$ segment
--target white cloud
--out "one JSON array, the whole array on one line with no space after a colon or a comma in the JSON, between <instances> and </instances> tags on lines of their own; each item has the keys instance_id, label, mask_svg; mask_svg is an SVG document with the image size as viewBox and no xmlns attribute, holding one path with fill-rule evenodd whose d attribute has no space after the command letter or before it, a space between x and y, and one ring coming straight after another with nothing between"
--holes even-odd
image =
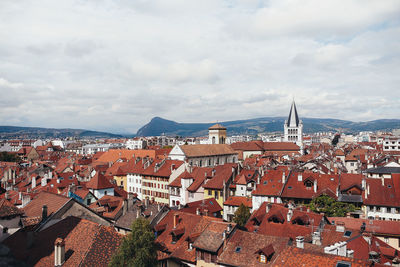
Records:
<instances>
[{"instance_id":1,"label":"white cloud","mask_svg":"<svg viewBox=\"0 0 400 267\"><path fill-rule=\"evenodd\" d=\"M0 124L11 124L52 127L69 127L112 130L116 132L137 129L155 116L186 122L199 122L231 120L265 116L287 116L291 100L295 97L300 115L310 117L328 117L353 120L365 120L397 117L400 111L397 93L400 80L399 70L400 60L400 1L319 1L315 0L297 1L290 0L252 1L185 1L181 0L97 1L0 1L0 80L1 106Z\"/></svg>"}]
</instances>

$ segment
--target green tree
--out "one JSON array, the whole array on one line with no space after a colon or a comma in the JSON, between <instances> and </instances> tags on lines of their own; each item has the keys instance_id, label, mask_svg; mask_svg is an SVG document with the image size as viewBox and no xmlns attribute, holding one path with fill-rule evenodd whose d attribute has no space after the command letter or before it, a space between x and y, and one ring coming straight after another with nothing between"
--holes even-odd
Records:
<instances>
[{"instance_id":1,"label":"green tree","mask_svg":"<svg viewBox=\"0 0 400 267\"><path fill-rule=\"evenodd\" d=\"M10 153L3 151L5 152L0 152L0 161L11 162L20 162L20 158L14 153Z\"/></svg>"},{"instance_id":2,"label":"green tree","mask_svg":"<svg viewBox=\"0 0 400 267\"><path fill-rule=\"evenodd\" d=\"M332 141L332 145L335 146L336 146L339 141L340 135L341 134L336 134L333 139Z\"/></svg>"},{"instance_id":3,"label":"green tree","mask_svg":"<svg viewBox=\"0 0 400 267\"><path fill-rule=\"evenodd\" d=\"M238 226L243 227L245 225L251 214L250 213L250 209L242 203L241 203L239 207L234 214L233 219L233 220Z\"/></svg>"},{"instance_id":4,"label":"green tree","mask_svg":"<svg viewBox=\"0 0 400 267\"><path fill-rule=\"evenodd\" d=\"M352 204L341 202L336 201L335 199L329 196L325 195L322 195L318 197L313 199L308 206L313 212L322 213L329 217L344 217L349 212L354 212L357 208Z\"/></svg>"},{"instance_id":5,"label":"green tree","mask_svg":"<svg viewBox=\"0 0 400 267\"><path fill-rule=\"evenodd\" d=\"M112 267L127 266L149 267L157 265L157 248L155 242L155 236L147 220L143 218L139 218L134 221L131 227L132 232L127 235L123 240L119 248L116 253L108 265Z\"/></svg>"}]
</instances>

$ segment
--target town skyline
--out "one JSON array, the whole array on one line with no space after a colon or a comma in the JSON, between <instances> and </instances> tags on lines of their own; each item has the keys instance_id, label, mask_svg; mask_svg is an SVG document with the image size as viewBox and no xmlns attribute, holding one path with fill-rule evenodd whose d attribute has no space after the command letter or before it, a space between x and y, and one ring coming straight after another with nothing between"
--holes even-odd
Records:
<instances>
[{"instance_id":1,"label":"town skyline","mask_svg":"<svg viewBox=\"0 0 400 267\"><path fill-rule=\"evenodd\" d=\"M294 97L301 116L361 121L396 118L400 112L400 104L397 96L399 80L399 17L400 5L398 1L366 2L308 1L300 3L288 1L270 1L265 3L250 1L233 3L221 1L177 1L139 2L135 3L106 1L100 3L88 1L53 3L49 1L39 1L34 3L2 1L0 12L2 26L0 30L0 92L3 96L1 103L0 125L37 126L56 128L79 128L108 131L115 128L120 132L134 132L153 117L158 116L180 122L201 122L224 121L272 116L285 116Z\"/></svg>"}]
</instances>

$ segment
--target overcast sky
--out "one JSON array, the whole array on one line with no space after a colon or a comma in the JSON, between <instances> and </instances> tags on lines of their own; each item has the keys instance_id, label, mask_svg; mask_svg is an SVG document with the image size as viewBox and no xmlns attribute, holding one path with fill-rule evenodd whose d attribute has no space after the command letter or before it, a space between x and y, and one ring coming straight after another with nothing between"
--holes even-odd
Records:
<instances>
[{"instance_id":1,"label":"overcast sky","mask_svg":"<svg viewBox=\"0 0 400 267\"><path fill-rule=\"evenodd\" d=\"M104 1L96 0L46 1L0 0L0 125L7 125L94 129L121 133L134 133L155 115L180 122L211 122L271 116L287 116L294 97L300 117L336 118L357 121L364 121L382 118L399 118L400 110L400 0L359 1L319 0L226 1L208 0L126 0Z\"/></svg>"}]
</instances>

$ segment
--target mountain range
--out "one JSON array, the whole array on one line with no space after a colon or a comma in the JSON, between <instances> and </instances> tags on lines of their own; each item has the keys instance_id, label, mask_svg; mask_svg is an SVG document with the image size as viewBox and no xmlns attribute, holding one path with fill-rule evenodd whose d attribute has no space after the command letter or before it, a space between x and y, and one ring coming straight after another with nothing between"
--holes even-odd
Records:
<instances>
[{"instance_id":1,"label":"mountain range","mask_svg":"<svg viewBox=\"0 0 400 267\"><path fill-rule=\"evenodd\" d=\"M396 119L385 119L362 122L356 122L334 119L302 118L305 133L332 131L338 131L346 133L357 133L361 131L390 131L394 129L400 128L400 120ZM137 136L158 136L164 134L170 136L204 136L208 134L208 128L216 123L180 123L158 117L154 117L151 121L138 130ZM228 121L219 123L226 127L228 135L237 135L241 134L254 135L261 133L283 132L283 126L287 117L266 117L244 120Z\"/></svg>"},{"instance_id":2,"label":"mountain range","mask_svg":"<svg viewBox=\"0 0 400 267\"><path fill-rule=\"evenodd\" d=\"M0 139L23 138L27 139L32 138L63 138L67 137L88 138L119 138L123 136L119 135L105 132L94 131L81 129L55 129L51 128L29 127L7 126L0 126Z\"/></svg>"}]
</instances>

